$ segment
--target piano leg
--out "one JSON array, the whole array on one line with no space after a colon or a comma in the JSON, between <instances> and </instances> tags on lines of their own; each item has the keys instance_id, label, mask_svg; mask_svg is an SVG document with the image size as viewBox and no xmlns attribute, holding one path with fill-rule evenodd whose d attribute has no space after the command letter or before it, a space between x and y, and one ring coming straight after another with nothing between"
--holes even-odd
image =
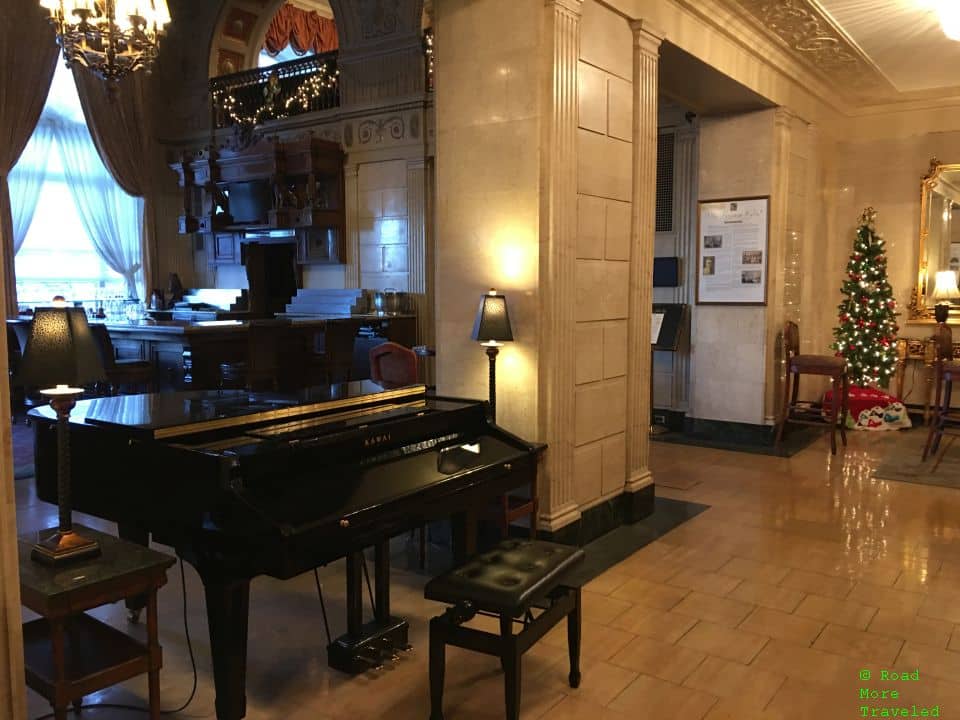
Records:
<instances>
[{"instance_id":1,"label":"piano leg","mask_svg":"<svg viewBox=\"0 0 960 720\"><path fill-rule=\"evenodd\" d=\"M127 523L118 522L118 536L122 539L145 547L149 547L149 531L145 530L138 526ZM147 594L127 598L125 601L129 621L134 624L139 623L140 617L143 610L147 604Z\"/></svg>"},{"instance_id":2,"label":"piano leg","mask_svg":"<svg viewBox=\"0 0 960 720\"><path fill-rule=\"evenodd\" d=\"M216 696L215 703L217 720L239 720L245 716L245 682L247 651L247 638L249 607L249 579L233 580L204 577L204 583Z\"/></svg>"},{"instance_id":3,"label":"piano leg","mask_svg":"<svg viewBox=\"0 0 960 720\"><path fill-rule=\"evenodd\" d=\"M390 575L389 552L389 540L379 543L375 548L375 575L374 579L375 587L375 616L378 622L384 623L389 620L390 612Z\"/></svg>"}]
</instances>

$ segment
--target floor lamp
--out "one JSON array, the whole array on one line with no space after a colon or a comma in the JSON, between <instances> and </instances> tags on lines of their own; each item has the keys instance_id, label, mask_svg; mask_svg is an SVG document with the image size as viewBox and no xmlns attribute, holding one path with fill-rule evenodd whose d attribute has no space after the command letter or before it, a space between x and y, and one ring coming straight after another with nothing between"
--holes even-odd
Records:
<instances>
[{"instance_id":1,"label":"floor lamp","mask_svg":"<svg viewBox=\"0 0 960 720\"><path fill-rule=\"evenodd\" d=\"M473 328L472 339L481 343L486 349L486 353L489 359L489 400L491 420L496 421L496 358L502 343L513 340L512 333L505 296L492 289L482 296Z\"/></svg>"},{"instance_id":2,"label":"floor lamp","mask_svg":"<svg viewBox=\"0 0 960 720\"><path fill-rule=\"evenodd\" d=\"M43 388L39 392L48 399L57 417L57 466L59 525L40 532L37 543L32 550L32 559L45 564L56 565L100 554L98 543L73 531L70 489L69 414L83 390L82 385L106 379L98 347L87 323L84 309L64 305L36 308L31 324L22 360L21 381L24 385Z\"/></svg>"}]
</instances>

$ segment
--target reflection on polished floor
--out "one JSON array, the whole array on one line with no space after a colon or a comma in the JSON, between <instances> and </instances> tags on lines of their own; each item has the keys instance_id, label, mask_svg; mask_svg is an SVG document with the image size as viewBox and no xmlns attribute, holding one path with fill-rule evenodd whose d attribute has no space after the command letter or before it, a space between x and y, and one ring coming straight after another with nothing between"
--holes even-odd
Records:
<instances>
[{"instance_id":1,"label":"reflection on polished floor","mask_svg":"<svg viewBox=\"0 0 960 720\"><path fill-rule=\"evenodd\" d=\"M860 706L941 706L941 717L960 717L960 491L872 479L872 472L894 440L889 434L852 433L846 450L831 458L826 438L789 459L662 444L652 446L657 495L710 504L711 508L607 571L586 586L582 684L578 691L565 686L565 630L555 630L524 657L523 718L618 720L637 717L775 719L862 717ZM422 720L428 716L426 623L441 607L422 599L423 576L394 571L394 613L409 618L414 652L380 673L349 678L325 667L324 632L312 576L281 582L261 578L252 583L247 717L253 720L317 720L384 717ZM446 720L502 718L502 680L497 659L448 648ZM191 675L181 619L179 573L173 569L169 585L160 592L161 638L166 659L160 683L164 707L176 707L190 691ZM188 616L201 677L196 701L177 718L213 718L213 692L201 585L188 566ZM24 532L54 520L53 508L34 499L27 482L18 486L18 523ZM343 630L342 569L338 563L321 571L335 635ZM145 678L87 700L142 704L147 691ZM878 681L880 669L917 670L919 681ZM860 700L863 688L899 690L899 700ZM122 606L101 609L98 616L128 630ZM96 720L144 716L120 709L84 712ZM47 704L31 692L29 714L32 719L49 711ZM861 682L860 671L871 670L874 679Z\"/></svg>"}]
</instances>

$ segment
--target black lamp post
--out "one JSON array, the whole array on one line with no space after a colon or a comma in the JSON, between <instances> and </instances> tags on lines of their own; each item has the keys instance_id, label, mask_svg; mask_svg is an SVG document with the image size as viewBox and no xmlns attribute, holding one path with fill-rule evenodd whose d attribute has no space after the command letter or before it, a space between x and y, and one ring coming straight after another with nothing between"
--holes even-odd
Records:
<instances>
[{"instance_id":1,"label":"black lamp post","mask_svg":"<svg viewBox=\"0 0 960 720\"><path fill-rule=\"evenodd\" d=\"M497 293L495 289L491 290L482 296L476 317L472 335L472 339L481 343L486 349L486 353L489 359L489 402L492 421L496 422L496 358L502 343L513 340L512 333L505 296Z\"/></svg>"},{"instance_id":2,"label":"black lamp post","mask_svg":"<svg viewBox=\"0 0 960 720\"><path fill-rule=\"evenodd\" d=\"M26 385L43 388L39 392L48 399L57 416L57 447L59 526L41 531L32 552L33 559L45 564L59 565L69 561L99 554L100 548L96 541L85 538L73 531L70 492L70 468L68 422L69 414L83 390L83 384L106 379L99 350L87 323L85 310L64 306L37 308L32 321L22 360L21 381Z\"/></svg>"}]
</instances>

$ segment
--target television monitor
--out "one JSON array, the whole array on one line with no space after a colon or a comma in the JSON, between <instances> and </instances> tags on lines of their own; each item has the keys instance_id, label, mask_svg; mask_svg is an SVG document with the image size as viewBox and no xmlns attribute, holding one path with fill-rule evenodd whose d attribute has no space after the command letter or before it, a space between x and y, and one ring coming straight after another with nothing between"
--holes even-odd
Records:
<instances>
[{"instance_id":1,"label":"television monitor","mask_svg":"<svg viewBox=\"0 0 960 720\"><path fill-rule=\"evenodd\" d=\"M653 287L677 287L680 285L679 270L679 258L675 256L673 257L660 257L654 258L653 273Z\"/></svg>"}]
</instances>

